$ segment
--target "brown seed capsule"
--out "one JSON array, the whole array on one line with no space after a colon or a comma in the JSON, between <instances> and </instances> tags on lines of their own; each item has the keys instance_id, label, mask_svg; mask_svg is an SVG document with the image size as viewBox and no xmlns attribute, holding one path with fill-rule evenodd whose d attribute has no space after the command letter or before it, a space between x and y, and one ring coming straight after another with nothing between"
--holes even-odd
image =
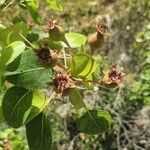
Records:
<instances>
[{"instance_id":1,"label":"brown seed capsule","mask_svg":"<svg viewBox=\"0 0 150 150\"><path fill-rule=\"evenodd\" d=\"M65 73L60 72L56 74L54 80L54 84L56 93L63 94L63 95L67 93L69 89L69 88L73 88L75 84L74 85L74 81L69 77L71 76Z\"/></svg>"},{"instance_id":2,"label":"brown seed capsule","mask_svg":"<svg viewBox=\"0 0 150 150\"><path fill-rule=\"evenodd\" d=\"M104 35L108 35L108 32L107 21L105 17L101 17L103 18L98 18L96 21L96 26L97 32L96 32L90 36L88 38L88 42L92 50L96 49L97 48L101 48L103 46L104 42Z\"/></svg>"},{"instance_id":3,"label":"brown seed capsule","mask_svg":"<svg viewBox=\"0 0 150 150\"><path fill-rule=\"evenodd\" d=\"M97 18L96 23L96 25L97 31L103 35L108 35L108 31L107 20L105 17L100 17L102 18Z\"/></svg>"},{"instance_id":4,"label":"brown seed capsule","mask_svg":"<svg viewBox=\"0 0 150 150\"><path fill-rule=\"evenodd\" d=\"M59 41L63 41L65 38L64 34L65 36L65 31L64 30L61 26L57 25L57 21L59 20L47 20L47 22L43 27L43 28L45 32L49 32L49 36L52 40Z\"/></svg>"},{"instance_id":5,"label":"brown seed capsule","mask_svg":"<svg viewBox=\"0 0 150 150\"><path fill-rule=\"evenodd\" d=\"M46 67L52 67L56 65L58 60L58 55L54 52L46 45L45 46L39 49L38 48L37 55L41 64Z\"/></svg>"},{"instance_id":6,"label":"brown seed capsule","mask_svg":"<svg viewBox=\"0 0 150 150\"><path fill-rule=\"evenodd\" d=\"M103 45L104 41L104 37L101 33L97 32L93 34L88 37L88 42L91 48L92 50L93 48L93 50L97 48L101 48Z\"/></svg>"}]
</instances>

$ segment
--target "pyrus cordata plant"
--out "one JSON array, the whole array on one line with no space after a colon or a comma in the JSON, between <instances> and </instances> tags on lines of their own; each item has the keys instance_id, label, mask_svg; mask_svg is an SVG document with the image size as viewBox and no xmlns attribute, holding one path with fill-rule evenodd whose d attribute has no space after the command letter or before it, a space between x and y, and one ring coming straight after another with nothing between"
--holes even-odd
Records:
<instances>
[{"instance_id":1,"label":"pyrus cordata plant","mask_svg":"<svg viewBox=\"0 0 150 150\"><path fill-rule=\"evenodd\" d=\"M28 27L26 23L22 22L18 22L10 27L1 26L0 33L0 41L2 49L0 60L0 88L5 84L9 85L10 88L5 92L0 109L2 108L3 116L8 125L14 128L18 128L24 125L26 126L26 134L30 150L47 150L51 149L52 143L51 123L47 116L46 110L51 100L55 100L55 96L59 95L63 97L68 96L70 102L77 111L77 113L83 110L77 118L77 126L81 132L88 134L99 134L105 132L110 126L112 122L112 118L108 111L105 110L93 109L92 110L88 108L81 93L80 87L88 90L92 90L95 84L105 84L112 88L112 87L121 86L122 81L125 74L123 70L114 65L107 71L105 71L103 76L95 80L94 75L97 71L100 64L97 63L93 57L92 53L88 54L84 47L85 44L90 44L92 52L95 47L101 47L107 28L105 21L102 18L96 26L96 32L88 38L81 34L72 32L66 34L64 30L60 25L58 20L47 20L46 24L42 27L45 37L39 38L41 33L41 32L35 34L33 29ZM43 89L49 90L49 85L53 90L49 97Z\"/></svg>"}]
</instances>

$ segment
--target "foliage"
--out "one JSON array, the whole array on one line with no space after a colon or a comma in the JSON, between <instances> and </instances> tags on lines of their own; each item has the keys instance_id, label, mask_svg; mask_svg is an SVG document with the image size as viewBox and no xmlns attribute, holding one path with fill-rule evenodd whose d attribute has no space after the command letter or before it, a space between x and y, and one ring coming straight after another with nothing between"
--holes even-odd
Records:
<instances>
[{"instance_id":1,"label":"foliage","mask_svg":"<svg viewBox=\"0 0 150 150\"><path fill-rule=\"evenodd\" d=\"M47 44L45 39L39 39L41 32L33 33L32 27L27 27L26 21L21 20L10 27L2 27L0 31L0 38L2 50L0 60L0 68L1 70L0 75L1 81L4 79L1 89L5 85L6 81L11 85L6 91L3 97L2 104L2 111L4 119L8 125L14 128L18 128L26 124L26 132L30 150L31 149L43 149L47 150L51 148L52 144L51 126L46 114L46 109L50 101L55 98L55 95L65 96L69 95L69 98L72 105L78 110L84 107L87 112L77 119L79 130L85 133L92 134L96 134L105 132L109 128L112 121L109 112L101 110L90 110L83 101L77 82L84 86L84 82L99 83L103 82L105 85L105 81L99 79L95 81L92 75L95 72L98 65L91 54L90 56L84 49L86 42L86 36L73 32L65 33L62 27L58 25L58 20L48 20L42 29L46 32L49 32L49 40L52 42ZM38 12L39 2L34 0L30 1L23 0L25 1L17 1L21 7L28 10L35 23L41 24L41 17ZM62 8L57 1L46 1L50 7L51 7L56 11L62 11ZM42 92L42 89L47 88L48 84L55 90L48 99L46 92ZM56 50L52 50L53 42L57 42L61 42L61 49ZM64 62L61 61L61 53L63 52ZM116 78L118 75L117 70L113 70L116 72ZM97 32L103 36L97 28ZM85 125L89 121L90 126ZM78 48L82 49L81 53L77 48ZM40 40L44 41L40 44Z\"/></svg>"},{"instance_id":2,"label":"foliage","mask_svg":"<svg viewBox=\"0 0 150 150\"><path fill-rule=\"evenodd\" d=\"M2 49L0 56L0 88L2 103L2 107L0 104L0 121L6 121L9 126L16 128L25 125L26 129L27 138L30 149L55 149L64 142L67 143L70 139L71 143L77 141L77 147L84 149L112 149L117 147L115 141L119 136L120 144L125 139L130 147L131 142L128 136L124 137L124 132L126 135L126 126L123 121L138 110L144 106L149 104L149 51L148 53L149 29L139 33L137 40L134 44L134 51L137 56L139 51L143 56L141 62L142 66L138 72L137 80L127 87L117 86L118 82L114 81L111 75L115 72L118 81L121 72L117 67L117 71L112 67L107 73L103 72L109 64L105 62L105 56L94 55L102 45L93 48L85 35L73 32L65 32L57 20L49 20L45 25L41 14L39 10L40 6L40 1L31 0L31 1L24 0L20 1L16 0L14 4L19 4L21 12L29 12L35 24L33 26L22 16L17 16L12 19L13 25L9 26L0 24L0 45ZM61 101L67 97L76 110L72 110L73 113L68 112L69 120L61 119L55 114L50 114L55 111L55 104L51 105L50 101L61 97ZM43 1L49 9L63 13L63 8L57 0L47 0ZM90 91L99 96L97 101L93 98L87 97L85 93ZM108 75L112 84L106 83L102 78ZM67 124L67 129L66 136L62 132ZM95 39L101 41L97 36L92 42L97 46ZM107 34L101 35L104 40ZM4 1L1 5L5 10ZM110 147L105 143L110 141ZM134 148L139 145L137 143L133 145ZM83 29L83 33L86 33L85 28L81 28ZM42 31L48 28L48 32ZM100 31L95 28L92 28L98 32ZM95 101L93 106L91 101ZM90 136L85 134L94 134ZM5 3L9 5L13 3ZM141 46L144 49L140 50ZM93 36L98 35L94 33ZM96 87L98 90L95 92ZM145 45L143 47L143 41ZM54 93L51 92L53 89ZM68 140L68 135L70 136Z\"/></svg>"}]
</instances>

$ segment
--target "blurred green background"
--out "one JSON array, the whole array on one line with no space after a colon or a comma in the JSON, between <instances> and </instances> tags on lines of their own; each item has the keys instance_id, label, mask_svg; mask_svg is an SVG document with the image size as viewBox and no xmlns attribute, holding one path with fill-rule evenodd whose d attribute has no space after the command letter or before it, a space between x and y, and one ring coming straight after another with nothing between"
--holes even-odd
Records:
<instances>
[{"instance_id":1,"label":"blurred green background","mask_svg":"<svg viewBox=\"0 0 150 150\"><path fill-rule=\"evenodd\" d=\"M97 108L109 110L113 117L113 123L109 131L101 135L87 135L79 132L76 126L75 119L76 113L73 107L69 103L67 98L55 100L49 108L49 117L52 123L53 141L53 149L56 150L150 150L150 1L148 0L70 0L62 0L58 3L63 7L61 12L53 9L41 1L40 2L38 13L41 15L42 19L50 18L54 19L59 17L60 23L64 28L66 32L72 31L80 33L87 36L95 31L95 20L97 16L105 16L107 19L111 36L107 37L102 48L95 50L95 59L101 64L99 69L100 71L105 70L111 65L115 64L121 67L125 68L126 74L125 82L123 87L113 89L100 85L93 91L88 90L83 92L86 102L90 108ZM0 150L28 150L28 148L24 128L16 129L9 128L0 117ZM0 6L0 23L6 26L11 25L17 19L21 19L24 17L29 25L39 28L39 25L35 24L28 11L24 10L23 6L20 7L16 1L12 1L6 0L5 5ZM4 93L7 88L7 86L0 89L0 104ZM0 3L3 3L3 0Z\"/></svg>"}]
</instances>

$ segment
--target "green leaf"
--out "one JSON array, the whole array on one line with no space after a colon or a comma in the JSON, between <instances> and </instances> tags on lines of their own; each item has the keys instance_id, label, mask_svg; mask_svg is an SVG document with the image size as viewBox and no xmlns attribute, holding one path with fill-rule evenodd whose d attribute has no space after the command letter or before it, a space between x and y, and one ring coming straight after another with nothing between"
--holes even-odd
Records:
<instances>
[{"instance_id":1,"label":"green leaf","mask_svg":"<svg viewBox=\"0 0 150 150\"><path fill-rule=\"evenodd\" d=\"M31 120L36 116L47 106L47 102L46 98L44 94L38 91L34 91L36 92L33 92L32 97L33 95L32 102L32 103L29 114L26 119L24 123L26 123L30 121Z\"/></svg>"},{"instance_id":2,"label":"green leaf","mask_svg":"<svg viewBox=\"0 0 150 150\"><path fill-rule=\"evenodd\" d=\"M0 24L0 31L4 29L6 29L6 27L2 24Z\"/></svg>"},{"instance_id":3,"label":"green leaf","mask_svg":"<svg viewBox=\"0 0 150 150\"><path fill-rule=\"evenodd\" d=\"M21 54L22 54L25 49L26 46L24 42L20 41L16 41L8 45L5 49L5 50L2 51L2 54L1 59L2 63L8 65L9 64L16 58Z\"/></svg>"},{"instance_id":4,"label":"green leaf","mask_svg":"<svg viewBox=\"0 0 150 150\"><path fill-rule=\"evenodd\" d=\"M148 31L144 33L144 37L146 40L150 40L150 31Z\"/></svg>"},{"instance_id":5,"label":"green leaf","mask_svg":"<svg viewBox=\"0 0 150 150\"><path fill-rule=\"evenodd\" d=\"M85 106L84 102L81 95L79 90L76 88L72 88L74 89L70 89L69 92L69 98L70 102L75 108L76 109L78 110Z\"/></svg>"},{"instance_id":6,"label":"green leaf","mask_svg":"<svg viewBox=\"0 0 150 150\"><path fill-rule=\"evenodd\" d=\"M12 83L18 86L26 89L33 90L41 89L45 87L46 87L48 82L51 81L53 73L51 68L45 68L40 65L38 59L36 55L36 53L31 50L26 50L22 55L20 60L15 59L17 60L15 61L20 61L19 64L18 68L17 70L13 72L9 72L6 74L5 75L10 77L6 77L6 81L7 80ZM7 71L11 71L11 69L16 67L17 63L13 62L15 63L11 64L10 65L7 70Z\"/></svg>"},{"instance_id":7,"label":"green leaf","mask_svg":"<svg viewBox=\"0 0 150 150\"><path fill-rule=\"evenodd\" d=\"M3 87L5 82L5 78L2 76L0 78L0 93ZM0 98L1 98L1 97L0 96Z\"/></svg>"},{"instance_id":8,"label":"green leaf","mask_svg":"<svg viewBox=\"0 0 150 150\"><path fill-rule=\"evenodd\" d=\"M2 103L2 108L4 117L7 122L9 126L16 128L17 128L25 124L31 120L42 111L45 106L46 102L45 97L42 93L36 92L32 92L28 90L14 86L7 90L7 91L4 96Z\"/></svg>"},{"instance_id":9,"label":"green leaf","mask_svg":"<svg viewBox=\"0 0 150 150\"><path fill-rule=\"evenodd\" d=\"M3 4L4 6L4 4L6 0L0 0L0 8Z\"/></svg>"},{"instance_id":10,"label":"green leaf","mask_svg":"<svg viewBox=\"0 0 150 150\"><path fill-rule=\"evenodd\" d=\"M1 69L0 73L0 77L1 77L5 70L6 66L7 65L9 64L22 53L23 53L24 49L25 51L26 44L25 46L24 42L20 41L15 41L17 42L14 42L9 45L5 48L6 49L2 51L2 55L0 61L0 71Z\"/></svg>"},{"instance_id":11,"label":"green leaf","mask_svg":"<svg viewBox=\"0 0 150 150\"><path fill-rule=\"evenodd\" d=\"M19 15L18 13L16 17L15 15L13 19L12 17L12 23L15 24L21 22L27 23L27 22L24 17L23 14L22 16L20 12Z\"/></svg>"},{"instance_id":12,"label":"green leaf","mask_svg":"<svg viewBox=\"0 0 150 150\"><path fill-rule=\"evenodd\" d=\"M87 112L82 116L78 119L77 124L81 132L83 132L89 134L98 134L106 131L109 127L112 121L112 119L110 115L107 111L99 110L91 110Z\"/></svg>"},{"instance_id":13,"label":"green leaf","mask_svg":"<svg viewBox=\"0 0 150 150\"><path fill-rule=\"evenodd\" d=\"M4 119L2 109L2 103L0 99L0 123L4 122Z\"/></svg>"},{"instance_id":14,"label":"green leaf","mask_svg":"<svg viewBox=\"0 0 150 150\"><path fill-rule=\"evenodd\" d=\"M63 11L63 7L61 5L58 1L59 0L45 0L48 6L55 11Z\"/></svg>"},{"instance_id":15,"label":"green leaf","mask_svg":"<svg viewBox=\"0 0 150 150\"><path fill-rule=\"evenodd\" d=\"M72 48L77 48L82 46L85 45L86 41L86 37L83 35L78 33L70 32L69 33L65 33L65 37L69 44ZM63 46L68 47L66 45Z\"/></svg>"},{"instance_id":16,"label":"green leaf","mask_svg":"<svg viewBox=\"0 0 150 150\"><path fill-rule=\"evenodd\" d=\"M52 141L51 127L50 122L46 116L44 115L46 114L41 113L37 116L26 125L26 133L29 146L30 150L49 150L51 149Z\"/></svg>"},{"instance_id":17,"label":"green leaf","mask_svg":"<svg viewBox=\"0 0 150 150\"><path fill-rule=\"evenodd\" d=\"M4 29L0 31L0 41L7 45L8 45L13 42L16 41L24 41L24 39L19 35L21 34L25 37L26 37L28 32L28 28L26 24L23 22L19 22L21 23L18 23L11 27Z\"/></svg>"},{"instance_id":18,"label":"green leaf","mask_svg":"<svg viewBox=\"0 0 150 150\"><path fill-rule=\"evenodd\" d=\"M27 8L29 11L34 21L38 24L42 23L40 22L42 21L40 16L38 12L39 4L40 3L36 0L29 0L31 1L26 1L26 4Z\"/></svg>"},{"instance_id":19,"label":"green leaf","mask_svg":"<svg viewBox=\"0 0 150 150\"><path fill-rule=\"evenodd\" d=\"M45 38L41 40L40 43L42 45L45 43L47 43L50 48L53 49L59 50L63 47L61 42L59 41L55 41L49 38Z\"/></svg>"},{"instance_id":20,"label":"green leaf","mask_svg":"<svg viewBox=\"0 0 150 150\"><path fill-rule=\"evenodd\" d=\"M93 72L94 73L95 72L97 68L97 64L95 63L94 59L87 55L82 53L78 53L74 55L72 59L71 66L71 74L74 76L88 77L87 78L91 76Z\"/></svg>"}]
</instances>

